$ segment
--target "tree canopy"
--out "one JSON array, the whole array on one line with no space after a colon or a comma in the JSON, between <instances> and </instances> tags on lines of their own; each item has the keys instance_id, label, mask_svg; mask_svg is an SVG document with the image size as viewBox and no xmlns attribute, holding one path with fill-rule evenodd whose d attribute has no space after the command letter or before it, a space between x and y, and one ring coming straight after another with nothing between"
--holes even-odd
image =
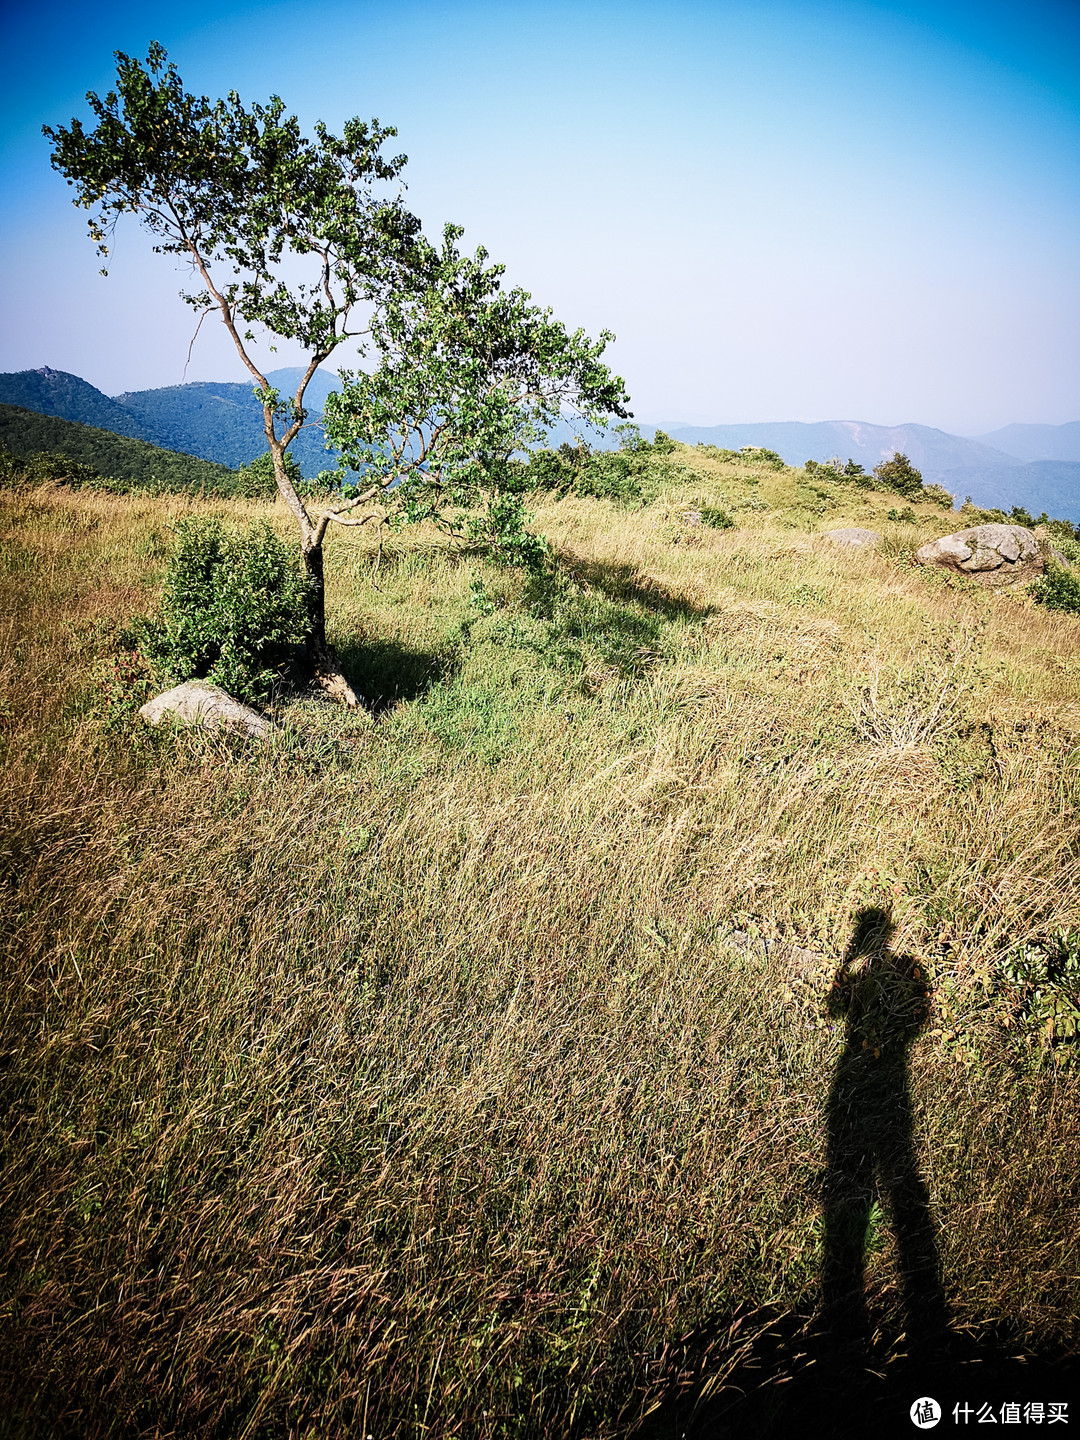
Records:
<instances>
[{"instance_id":1,"label":"tree canopy","mask_svg":"<svg viewBox=\"0 0 1080 1440\"><path fill-rule=\"evenodd\" d=\"M473 531L494 538L508 556L531 546L523 531L521 505L500 495L496 475L514 450L540 437L544 426L570 411L587 424L626 414L624 385L599 361L611 334L592 342L579 330L571 334L519 289L501 290L502 266L488 266L482 248L472 259L457 252L461 229L447 226L441 247L424 240L419 222L386 187L398 179L406 158L381 153L394 128L351 119L337 138L320 121L308 138L278 96L247 107L234 91L217 101L187 92L161 44L154 42L144 64L118 51L116 90L87 96L97 126L43 127L53 146L52 164L76 189L75 203L91 211L89 231L104 258L114 223L125 214L135 214L153 236L155 251L187 258L198 284L185 298L202 317L216 308L255 384L278 489L295 518L313 597L310 648L329 689L356 704L326 640L322 544L331 523L362 524L378 518L431 519L458 532L468 511ZM304 393L317 368L348 340L373 367L344 373L344 392L326 411L328 432L363 478L337 505L310 512L285 462L286 451L306 421ZM254 359L255 326L301 346L308 358L293 396L281 397ZM296 258L308 263L307 279L296 279Z\"/></svg>"},{"instance_id":2,"label":"tree canopy","mask_svg":"<svg viewBox=\"0 0 1080 1440\"><path fill-rule=\"evenodd\" d=\"M342 390L328 398L325 414L327 434L362 480L348 492L352 508L369 507L357 524L375 518L427 519L452 532L486 536L508 559L535 553L524 533L520 498L508 492L506 462L511 455L543 439L549 426L570 418L583 427L601 427L609 416L627 417L628 396L621 381L599 359L613 336L606 330L593 342L579 329L572 333L520 288L502 288L502 265L490 265L483 247L471 257L458 252L461 227L447 225L439 248L422 239L416 247L422 284L390 294L371 322L371 341L379 363L370 371L342 372Z\"/></svg>"}]
</instances>

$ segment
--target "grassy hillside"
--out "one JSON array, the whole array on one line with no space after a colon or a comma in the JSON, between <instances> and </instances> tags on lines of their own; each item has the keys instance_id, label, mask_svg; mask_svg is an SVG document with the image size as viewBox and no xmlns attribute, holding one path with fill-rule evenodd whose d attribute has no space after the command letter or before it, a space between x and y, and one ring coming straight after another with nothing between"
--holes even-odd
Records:
<instances>
[{"instance_id":1,"label":"grassy hillside","mask_svg":"<svg viewBox=\"0 0 1080 1440\"><path fill-rule=\"evenodd\" d=\"M89 467L93 475L80 475L80 482L95 485L105 481L104 488L120 493L133 489L168 492L199 491L205 494L232 495L242 491L241 478L224 466L87 425L37 413L12 405L0 405L0 450L21 460L42 453L70 458L79 466Z\"/></svg>"},{"instance_id":2,"label":"grassy hillside","mask_svg":"<svg viewBox=\"0 0 1080 1440\"><path fill-rule=\"evenodd\" d=\"M646 505L538 494L536 520L560 561L553 575L523 579L420 529L393 536L382 553L364 529L333 534L326 560L334 638L375 722L298 695L279 700L280 732L266 745L144 730L132 712L150 685L123 627L152 604L173 518L185 513L288 519L278 506L43 490L0 493L4 650L0 745L5 918L0 1082L9 1119L0 1174L0 1435L279 1436L800 1435L909 1432L913 1397L993 1398L987 1369L956 1365L1022 1354L1000 1399L1063 1398L1080 1337L1080 1067L1076 1064L1080 938L1080 621L912 566L913 548L958 523L947 511L681 448ZM845 522L884 529L880 553L847 551L817 533ZM840 1343L837 1286L845 1319L866 1325ZM734 528L692 522L723 511Z\"/></svg>"}]
</instances>

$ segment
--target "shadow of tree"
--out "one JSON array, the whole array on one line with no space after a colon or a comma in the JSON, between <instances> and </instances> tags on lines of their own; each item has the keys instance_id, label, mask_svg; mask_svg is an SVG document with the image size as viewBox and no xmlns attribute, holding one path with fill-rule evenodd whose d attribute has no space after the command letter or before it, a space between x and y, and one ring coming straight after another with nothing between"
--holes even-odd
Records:
<instances>
[{"instance_id":1,"label":"shadow of tree","mask_svg":"<svg viewBox=\"0 0 1080 1440\"><path fill-rule=\"evenodd\" d=\"M452 676L458 667L457 655L448 650L416 650L393 639L350 637L338 643L337 648L343 671L352 686L364 699L373 714L378 717L386 713L399 703L418 699L442 681Z\"/></svg>"},{"instance_id":2,"label":"shadow of tree","mask_svg":"<svg viewBox=\"0 0 1080 1440\"><path fill-rule=\"evenodd\" d=\"M668 620L688 620L703 619L715 613L715 606L696 604L681 593L658 580L642 576L638 568L628 563L584 559L570 551L553 550L553 556L562 571L584 588L598 590L609 600L640 605Z\"/></svg>"}]
</instances>

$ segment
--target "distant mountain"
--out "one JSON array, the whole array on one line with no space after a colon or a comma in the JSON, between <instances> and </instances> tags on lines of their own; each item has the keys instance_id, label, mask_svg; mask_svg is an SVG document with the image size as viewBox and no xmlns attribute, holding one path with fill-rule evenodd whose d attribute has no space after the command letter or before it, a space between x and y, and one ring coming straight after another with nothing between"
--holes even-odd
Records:
<instances>
[{"instance_id":1,"label":"distant mountain","mask_svg":"<svg viewBox=\"0 0 1080 1440\"><path fill-rule=\"evenodd\" d=\"M83 424L0 403L0 449L21 458L42 452L57 453L93 468L99 475L135 486L143 486L170 491L200 490L208 494L233 494L242 489L235 474L224 467L192 456L162 449L147 442Z\"/></svg>"},{"instance_id":2,"label":"distant mountain","mask_svg":"<svg viewBox=\"0 0 1080 1440\"><path fill-rule=\"evenodd\" d=\"M1080 525L1080 461L1037 461L1025 465L1001 468L966 467L948 473L942 482L960 501L968 494L978 506L1010 510L1014 505L1021 506L1034 515L1045 512L1053 518L1067 519Z\"/></svg>"},{"instance_id":3,"label":"distant mountain","mask_svg":"<svg viewBox=\"0 0 1080 1440\"><path fill-rule=\"evenodd\" d=\"M84 380L72 374L44 367L37 370L0 374L0 403L92 426L132 438L152 441L155 437L145 431L138 420L120 404L108 397Z\"/></svg>"},{"instance_id":4,"label":"distant mountain","mask_svg":"<svg viewBox=\"0 0 1080 1440\"><path fill-rule=\"evenodd\" d=\"M1080 462L1080 420L1056 426L1027 424L1013 424L976 439L1024 461L1069 461Z\"/></svg>"},{"instance_id":5,"label":"distant mountain","mask_svg":"<svg viewBox=\"0 0 1080 1440\"><path fill-rule=\"evenodd\" d=\"M114 398L157 443L235 467L252 461L266 450L262 411L249 382L193 382L182 385L125 393ZM336 452L327 452L320 419L326 396L339 385L336 377L319 370L310 383L305 398L313 410L308 424L289 449L308 478L336 464ZM268 373L267 380L285 396L293 392L303 372L296 366Z\"/></svg>"},{"instance_id":6,"label":"distant mountain","mask_svg":"<svg viewBox=\"0 0 1080 1440\"><path fill-rule=\"evenodd\" d=\"M929 483L945 483L945 474L962 467L997 468L1020 464L1014 457L979 442L913 423L889 427L860 422L833 421L812 423L781 422L705 427L664 424L658 427L686 444L708 443L731 449L754 445L774 450L789 464L800 466L808 459L823 461L837 455L842 459L855 459L868 470L897 452L904 453ZM652 433L656 427L642 427L644 433Z\"/></svg>"},{"instance_id":7,"label":"distant mountain","mask_svg":"<svg viewBox=\"0 0 1080 1440\"><path fill-rule=\"evenodd\" d=\"M78 376L46 368L0 375L0 403L91 426L233 468L250 462L266 450L261 408L249 382L195 382L108 397ZM312 408L311 420L289 449L308 478L336 464L337 452L327 452L320 420L326 397L339 384L337 377L321 369L312 377L306 397ZM286 395L294 391L302 372L298 367L284 367L268 374L268 381Z\"/></svg>"}]
</instances>

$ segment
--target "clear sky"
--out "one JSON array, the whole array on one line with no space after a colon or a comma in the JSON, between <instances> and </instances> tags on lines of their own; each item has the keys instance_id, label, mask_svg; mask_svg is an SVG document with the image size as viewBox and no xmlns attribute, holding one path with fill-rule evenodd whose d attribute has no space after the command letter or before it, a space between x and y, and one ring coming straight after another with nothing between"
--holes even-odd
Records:
<instances>
[{"instance_id":1,"label":"clear sky","mask_svg":"<svg viewBox=\"0 0 1080 1440\"><path fill-rule=\"evenodd\" d=\"M300 0L71 4L3 1L0 70L3 174L0 371L48 366L76 372L108 393L176 383L184 377L192 314L176 297L184 279L131 220L119 228L106 280L64 181L51 170L40 126L89 117L85 91L109 89L117 48L142 57L151 38L164 43L189 89L215 96L234 88L248 101L278 93L307 126L321 117L334 129L353 114L398 126L410 206L434 235L449 218L570 326L617 332L609 358L627 380L639 420L701 423L838 419L922 423L972 435L1012 422L1063 423L1080 417L1080 6L1073 0L883 0L880 4L830 0L473 0ZM187 371L188 380L246 378L208 318Z\"/></svg>"}]
</instances>

